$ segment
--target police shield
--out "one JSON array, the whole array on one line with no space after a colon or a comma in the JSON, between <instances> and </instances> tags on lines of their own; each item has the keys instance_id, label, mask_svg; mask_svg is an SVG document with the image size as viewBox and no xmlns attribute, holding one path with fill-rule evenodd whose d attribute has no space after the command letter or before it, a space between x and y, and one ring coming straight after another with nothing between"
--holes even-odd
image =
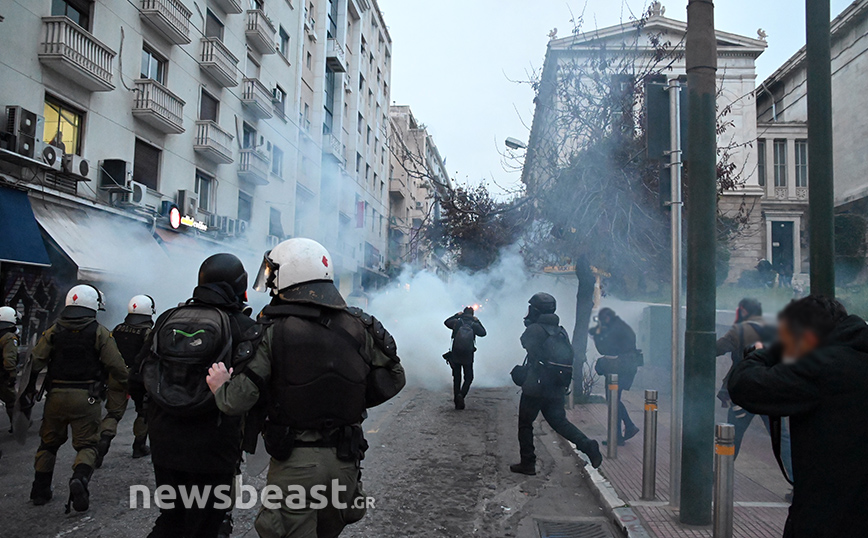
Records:
<instances>
[{"instance_id":1,"label":"police shield","mask_svg":"<svg viewBox=\"0 0 868 538\"><path fill-rule=\"evenodd\" d=\"M31 411L34 403L33 398L33 394L27 394L27 392L32 370L32 357L28 356L19 375L15 403L13 411L12 422L13 437L19 445L24 445L27 439L28 433L31 423Z\"/></svg>"}]
</instances>

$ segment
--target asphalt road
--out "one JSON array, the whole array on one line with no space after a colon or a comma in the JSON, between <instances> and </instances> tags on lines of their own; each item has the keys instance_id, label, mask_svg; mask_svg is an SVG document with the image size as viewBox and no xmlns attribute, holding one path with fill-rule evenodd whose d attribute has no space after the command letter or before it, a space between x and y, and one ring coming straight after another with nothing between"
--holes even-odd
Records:
<instances>
[{"instance_id":1,"label":"asphalt road","mask_svg":"<svg viewBox=\"0 0 868 538\"><path fill-rule=\"evenodd\" d=\"M566 442L551 432L547 425L537 427L538 476L528 477L509 473L508 465L518 460L516 433L518 394L514 388L472 390L465 411L454 411L448 393L408 388L394 400L374 410L364 424L371 447L364 463L363 480L366 493L375 499L375 506L363 521L346 529L342 538L441 537L492 537L539 538L535 519L603 518L602 512L582 477L580 462ZM130 509L130 484L154 485L150 458L131 460L132 416L126 416L103 467L94 474L90 510L83 514L63 514L74 452L68 443L60 450L55 476L55 499L46 506L34 507L28 500L32 471L32 460L38 444L36 420L26 446L18 446L7 432L5 417L0 419L0 448L4 453L0 463L0 536L31 537L146 537L156 516L156 509ZM256 537L251 525L257 509L234 510L235 536ZM262 488L263 476L251 477L245 472L243 482ZM41 417L41 405L35 415Z\"/></svg>"}]
</instances>

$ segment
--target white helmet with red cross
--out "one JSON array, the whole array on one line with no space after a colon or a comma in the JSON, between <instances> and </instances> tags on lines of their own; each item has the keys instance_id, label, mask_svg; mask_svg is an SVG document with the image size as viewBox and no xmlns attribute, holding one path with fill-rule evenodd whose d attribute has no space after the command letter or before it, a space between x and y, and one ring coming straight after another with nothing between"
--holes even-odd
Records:
<instances>
[{"instance_id":1,"label":"white helmet with red cross","mask_svg":"<svg viewBox=\"0 0 868 538\"><path fill-rule=\"evenodd\" d=\"M261 292L269 290L280 291L302 283L327 281L332 283L334 279L332 260L328 251L320 244L314 240L303 238L294 238L282 242L273 249L265 254L264 259L255 283L254 289Z\"/></svg>"}]
</instances>

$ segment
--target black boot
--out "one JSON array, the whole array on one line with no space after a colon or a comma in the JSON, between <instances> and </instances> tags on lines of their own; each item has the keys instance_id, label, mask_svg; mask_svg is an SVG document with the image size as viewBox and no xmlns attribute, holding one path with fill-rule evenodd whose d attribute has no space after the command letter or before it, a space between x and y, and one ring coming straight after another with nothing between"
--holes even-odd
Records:
<instances>
[{"instance_id":1,"label":"black boot","mask_svg":"<svg viewBox=\"0 0 868 538\"><path fill-rule=\"evenodd\" d=\"M89 497L88 484L93 472L93 468L85 464L79 464L74 469L73 477L69 480L69 500L66 507L66 513L69 513L69 509L70 503L77 512L86 511L89 507Z\"/></svg>"},{"instance_id":2,"label":"black boot","mask_svg":"<svg viewBox=\"0 0 868 538\"><path fill-rule=\"evenodd\" d=\"M142 437L140 438L136 438L132 446L132 456L134 459L141 458L147 456L151 453L150 448L146 445L147 437Z\"/></svg>"},{"instance_id":3,"label":"black boot","mask_svg":"<svg viewBox=\"0 0 868 538\"><path fill-rule=\"evenodd\" d=\"M457 393L454 398L455 408L457 410L464 410L465 408L465 404L464 397L461 393Z\"/></svg>"},{"instance_id":4,"label":"black boot","mask_svg":"<svg viewBox=\"0 0 868 538\"><path fill-rule=\"evenodd\" d=\"M580 450L587 455L593 468L598 469L602 463L603 457L598 442L594 440L588 440L584 447L580 447Z\"/></svg>"},{"instance_id":5,"label":"black boot","mask_svg":"<svg viewBox=\"0 0 868 538\"><path fill-rule=\"evenodd\" d=\"M52 483L53 472L36 472L35 475L30 494L30 498L35 506L40 506L46 504L51 500L53 494L51 485Z\"/></svg>"},{"instance_id":6,"label":"black boot","mask_svg":"<svg viewBox=\"0 0 868 538\"><path fill-rule=\"evenodd\" d=\"M509 470L514 473L527 475L532 476L536 475L535 465L535 461L528 461L522 460L520 463L511 465Z\"/></svg>"},{"instance_id":7,"label":"black boot","mask_svg":"<svg viewBox=\"0 0 868 538\"><path fill-rule=\"evenodd\" d=\"M112 439L111 437L104 435L100 438L97 447L97 455L94 466L97 469L101 468L104 458L109 450Z\"/></svg>"}]
</instances>

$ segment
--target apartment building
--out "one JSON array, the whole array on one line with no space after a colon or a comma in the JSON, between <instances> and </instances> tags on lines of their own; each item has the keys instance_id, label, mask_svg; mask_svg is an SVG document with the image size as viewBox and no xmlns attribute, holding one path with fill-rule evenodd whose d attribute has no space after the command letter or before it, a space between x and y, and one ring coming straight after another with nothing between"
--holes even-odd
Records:
<instances>
[{"instance_id":1,"label":"apartment building","mask_svg":"<svg viewBox=\"0 0 868 538\"><path fill-rule=\"evenodd\" d=\"M389 261L391 270L398 270L406 264L436 270L445 269L447 265L442 254L428 249L421 235L424 226L440 219L440 198L451 186L451 180L445 168L445 163L428 129L417 120L409 106L392 106L390 113L391 129L389 143L391 158L389 177L390 214L389 225L390 230Z\"/></svg>"},{"instance_id":2,"label":"apartment building","mask_svg":"<svg viewBox=\"0 0 868 538\"><path fill-rule=\"evenodd\" d=\"M0 135L0 201L4 236L16 238L0 249L0 301L18 307L32 335L45 327L70 281L85 280L105 288L132 277L159 286L196 277L181 272L215 251L235 251L254 272L264 250L288 237L305 235L323 241L335 254L339 285L344 293L381 284L387 240L386 158L382 151L388 124L391 43L379 8L370 0L216 0L20 0L0 5L3 53L0 59L0 113L5 111L6 127Z\"/></svg>"}]
</instances>

